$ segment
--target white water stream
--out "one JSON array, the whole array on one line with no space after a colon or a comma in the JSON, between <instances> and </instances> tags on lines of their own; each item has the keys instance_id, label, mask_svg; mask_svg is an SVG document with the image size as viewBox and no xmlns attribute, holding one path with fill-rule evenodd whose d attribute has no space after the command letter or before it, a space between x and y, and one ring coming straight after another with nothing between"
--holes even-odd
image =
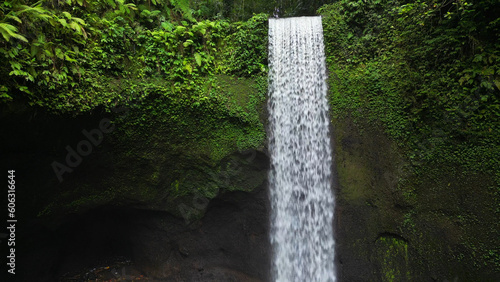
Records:
<instances>
[{"instance_id":1,"label":"white water stream","mask_svg":"<svg viewBox=\"0 0 500 282\"><path fill-rule=\"evenodd\" d=\"M271 154L270 187L271 213L271 242L273 249L272 280L287 282L336 281L334 258L334 239L333 232L334 198L331 186L331 174L332 158L329 135L329 121L327 95L326 74L322 26L320 17L269 19L269 100L270 130L269 149Z\"/></svg>"}]
</instances>

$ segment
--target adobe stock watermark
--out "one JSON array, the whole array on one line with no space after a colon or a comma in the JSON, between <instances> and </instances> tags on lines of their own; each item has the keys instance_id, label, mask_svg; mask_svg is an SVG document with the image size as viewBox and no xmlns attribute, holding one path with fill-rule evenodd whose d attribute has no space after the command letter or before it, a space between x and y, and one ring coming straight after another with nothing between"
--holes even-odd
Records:
<instances>
[{"instance_id":1,"label":"adobe stock watermark","mask_svg":"<svg viewBox=\"0 0 500 282\"><path fill-rule=\"evenodd\" d=\"M83 129L81 132L85 138L78 142L74 148L69 145L65 147L67 154L64 162L53 161L51 166L56 176L60 183L64 180L63 175L67 173L72 173L83 161L84 157L89 156L93 151L94 147L98 146L103 142L105 134L111 133L115 129L115 125L109 118L102 118L97 127L90 130ZM118 107L110 109L115 113L122 113L118 118L122 119L128 115L129 109L125 107Z\"/></svg>"},{"instance_id":2,"label":"adobe stock watermark","mask_svg":"<svg viewBox=\"0 0 500 282\"><path fill-rule=\"evenodd\" d=\"M193 196L192 201L190 206L185 203L178 204L178 209L185 222L186 225L189 225L193 220L193 216L198 214L207 208L210 201L211 200L206 197L197 189L193 191ZM243 168L241 162L230 162L228 167L224 170L222 170L218 173L212 172L209 173L210 178L216 183L220 184L215 193L218 196L221 187L229 187L231 183L231 177L238 174L242 172ZM257 155L257 151L254 149L240 151L239 153L243 155L250 155L243 160L247 163L251 163L255 159Z\"/></svg>"}]
</instances>

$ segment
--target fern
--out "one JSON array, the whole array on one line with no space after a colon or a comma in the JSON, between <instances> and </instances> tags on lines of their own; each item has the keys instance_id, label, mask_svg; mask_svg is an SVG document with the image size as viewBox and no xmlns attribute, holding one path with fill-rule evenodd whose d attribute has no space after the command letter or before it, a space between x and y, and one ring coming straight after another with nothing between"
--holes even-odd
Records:
<instances>
[{"instance_id":1,"label":"fern","mask_svg":"<svg viewBox=\"0 0 500 282\"><path fill-rule=\"evenodd\" d=\"M18 16L24 13L28 14L34 18L45 20L52 18L52 14L47 10L41 6L41 1L36 3L31 6L24 5L16 3L13 4L13 9L8 12L3 18L0 22L0 32L6 41L10 41L11 38L15 38L25 42L29 41L22 35L18 33L18 28L15 26L7 22L8 20L12 20L22 25L22 20ZM4 12L4 9L1 10Z\"/></svg>"},{"instance_id":2,"label":"fern","mask_svg":"<svg viewBox=\"0 0 500 282\"><path fill-rule=\"evenodd\" d=\"M192 15L192 11L190 7L189 0L170 0L171 5L175 8L174 9L181 13L182 16L187 19L193 21L195 21Z\"/></svg>"},{"instance_id":3,"label":"fern","mask_svg":"<svg viewBox=\"0 0 500 282\"><path fill-rule=\"evenodd\" d=\"M18 28L14 26L7 23L0 23L0 32L7 42L8 41L12 38L12 37L23 41L26 42L28 42L28 40L23 36L17 33L18 29Z\"/></svg>"}]
</instances>

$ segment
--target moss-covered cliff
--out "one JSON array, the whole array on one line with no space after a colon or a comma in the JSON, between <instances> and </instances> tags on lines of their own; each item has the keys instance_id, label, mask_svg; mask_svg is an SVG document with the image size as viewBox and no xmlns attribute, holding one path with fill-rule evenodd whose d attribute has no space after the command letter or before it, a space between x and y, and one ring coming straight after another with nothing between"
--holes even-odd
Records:
<instances>
[{"instance_id":1,"label":"moss-covered cliff","mask_svg":"<svg viewBox=\"0 0 500 282\"><path fill-rule=\"evenodd\" d=\"M243 170L265 146L265 98L267 86L267 15L256 15L247 21L235 23L223 19L213 20L194 19L191 8L183 2L153 3L154 7L112 2L66 3L58 8L42 2L29 7L22 1L15 1L5 7L5 21L17 15L26 15L20 22L23 32L39 33L38 38L26 38L21 35L5 35L5 41L0 41L0 54L11 63L0 66L0 73L7 78L0 84L4 135L2 149L6 151L4 164L24 168L29 161L43 167L42 185L27 198L35 199L27 214L40 216L84 209L111 203L120 205L132 203L187 216L200 212L179 211L177 199L195 194L204 199L214 197L222 190L250 190L264 182L265 172L255 176L258 180L245 180L254 176L241 175ZM37 161L34 155L15 161L25 151L40 152ZM14 136L21 128L31 128L17 140ZM159 17L162 8L171 11ZM33 143L35 134L40 139Z\"/></svg>"},{"instance_id":2,"label":"moss-covered cliff","mask_svg":"<svg viewBox=\"0 0 500 282\"><path fill-rule=\"evenodd\" d=\"M164 94L169 91L159 87L144 100L130 108L117 108L111 113L95 113L74 118L40 114L28 109L17 113L12 110L4 119L3 129L7 132L18 132L21 126L24 130L22 142L12 137L3 138L3 147L6 151L5 163L18 170L36 173L36 178L20 180L31 182L26 193L21 195L36 200L36 205L30 208L31 214L48 215L53 212L64 213L108 204L141 206L169 211L180 216L178 206L172 202L184 197L190 200L195 194L202 198L212 199L221 191L250 190L262 184L266 177L266 172L251 168L257 153L265 150L264 112L266 77L248 78L239 78L227 76L218 76L213 78L209 87L213 88L197 106L177 102Z\"/></svg>"},{"instance_id":3,"label":"moss-covered cliff","mask_svg":"<svg viewBox=\"0 0 500 282\"><path fill-rule=\"evenodd\" d=\"M86 265L103 255L122 253L142 264L137 269L157 279L229 279L264 280L268 278L267 210L265 196L268 160L266 154L267 14L256 15L244 22L233 22L217 14L217 0L189 8L188 1L159 1L128 3L121 1L69 1L57 4L12 0L2 4L0 53L4 63L0 65L0 88L2 169L16 169L18 215L27 223L19 229L24 261L44 262L28 279L38 276L50 281L84 265L66 249L81 253ZM496 281L500 272L500 207L499 108L500 47L499 6L495 1L359 1L338 1L322 8L329 77L332 130L335 158L337 208L335 221L340 281ZM244 2L237 2L223 12L240 11L232 19L249 18L250 11L266 11L267 5L242 8ZM277 12L295 15L298 5ZM102 239L100 231L114 235ZM82 248L70 248L78 241Z\"/></svg>"},{"instance_id":4,"label":"moss-covered cliff","mask_svg":"<svg viewBox=\"0 0 500 282\"><path fill-rule=\"evenodd\" d=\"M16 216L21 223L18 228L18 278L24 281L47 281L79 279L123 279L140 274L156 280L266 280L268 261L266 187L268 160L266 155L265 106L267 83L267 16L260 14L244 22L234 23L224 20L198 20L182 9L180 2L156 3L150 7L126 4L122 1L66 3L56 8L46 3L27 8L22 0L14 3L3 10L11 16L25 13L19 32L38 33L37 38L4 37L10 40L0 41L0 55L12 63L0 65L1 76L9 78L0 83L2 169L16 170ZM67 31L73 27L63 26L73 21L82 25L80 30ZM154 7L172 10L159 16Z\"/></svg>"},{"instance_id":5,"label":"moss-covered cliff","mask_svg":"<svg viewBox=\"0 0 500 282\"><path fill-rule=\"evenodd\" d=\"M476 173L467 173L463 167L442 163L438 166L429 169L430 173L416 174L400 149L389 139L380 126L375 126L364 120L353 121L351 117L334 119L334 134L336 158L336 167L338 175L336 223L339 267L342 280L413 281L443 280L494 281L498 275L496 253L498 225L498 199L494 197L495 181L491 175Z\"/></svg>"},{"instance_id":6,"label":"moss-covered cliff","mask_svg":"<svg viewBox=\"0 0 500 282\"><path fill-rule=\"evenodd\" d=\"M500 31L497 14L499 6L490 1L451 2L423 1L416 2L340 1L319 10L322 14L330 74L330 98L338 178L337 197L338 205L336 226L341 280L349 281L496 281L500 272L499 242L500 170L498 125L499 89L498 37L491 37Z\"/></svg>"},{"instance_id":7,"label":"moss-covered cliff","mask_svg":"<svg viewBox=\"0 0 500 282\"><path fill-rule=\"evenodd\" d=\"M196 104L184 102L158 83L147 97L131 105L74 116L48 113L42 110L13 103L3 108L1 128L10 135L2 135L2 168L16 170L16 217L24 223L18 226L18 277L24 281L68 281L75 278L126 279L143 275L151 279L192 281L197 279L213 281L237 280L256 281L266 280L269 260L266 181L269 160L265 152L265 93L267 81L266 76L242 77L218 75L207 78L207 95ZM112 274L117 269L121 269L117 275Z\"/></svg>"}]
</instances>

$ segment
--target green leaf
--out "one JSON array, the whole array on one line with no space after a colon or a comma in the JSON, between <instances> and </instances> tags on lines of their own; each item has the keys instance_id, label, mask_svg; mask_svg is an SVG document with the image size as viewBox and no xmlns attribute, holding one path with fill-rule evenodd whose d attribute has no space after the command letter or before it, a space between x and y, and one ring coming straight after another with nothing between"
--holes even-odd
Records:
<instances>
[{"instance_id":1,"label":"green leaf","mask_svg":"<svg viewBox=\"0 0 500 282\"><path fill-rule=\"evenodd\" d=\"M12 19L18 22L18 23L22 23L22 21L16 16L11 15L7 15L4 17Z\"/></svg>"},{"instance_id":2,"label":"green leaf","mask_svg":"<svg viewBox=\"0 0 500 282\"><path fill-rule=\"evenodd\" d=\"M71 14L65 11L61 13L68 19L71 19L72 18Z\"/></svg>"},{"instance_id":3,"label":"green leaf","mask_svg":"<svg viewBox=\"0 0 500 282\"><path fill-rule=\"evenodd\" d=\"M32 94L31 91L30 92L27 86L18 86L18 88L19 90L28 94Z\"/></svg>"},{"instance_id":4,"label":"green leaf","mask_svg":"<svg viewBox=\"0 0 500 282\"><path fill-rule=\"evenodd\" d=\"M201 55L199 53L195 53L194 55L196 62L198 66L201 66Z\"/></svg>"},{"instance_id":5,"label":"green leaf","mask_svg":"<svg viewBox=\"0 0 500 282\"><path fill-rule=\"evenodd\" d=\"M64 59L64 55L63 51L59 48L56 48L55 51L56 56L60 59Z\"/></svg>"},{"instance_id":6,"label":"green leaf","mask_svg":"<svg viewBox=\"0 0 500 282\"><path fill-rule=\"evenodd\" d=\"M163 28L167 31L172 31L173 29L173 24L169 22L164 22L161 24L162 28Z\"/></svg>"},{"instance_id":7,"label":"green leaf","mask_svg":"<svg viewBox=\"0 0 500 282\"><path fill-rule=\"evenodd\" d=\"M192 70L192 66L190 64L186 64L184 68L191 74L193 69Z\"/></svg>"},{"instance_id":8,"label":"green leaf","mask_svg":"<svg viewBox=\"0 0 500 282\"><path fill-rule=\"evenodd\" d=\"M81 26L77 23L73 21L74 22L71 22L69 26L74 30L78 32L79 33L81 33Z\"/></svg>"},{"instance_id":9,"label":"green leaf","mask_svg":"<svg viewBox=\"0 0 500 282\"><path fill-rule=\"evenodd\" d=\"M179 34L179 35L183 33L186 29L186 27L182 26L177 26L175 30L175 33Z\"/></svg>"},{"instance_id":10,"label":"green leaf","mask_svg":"<svg viewBox=\"0 0 500 282\"><path fill-rule=\"evenodd\" d=\"M80 18L76 17L73 17L72 20L80 24L81 25L85 26L86 24L84 20Z\"/></svg>"},{"instance_id":11,"label":"green leaf","mask_svg":"<svg viewBox=\"0 0 500 282\"><path fill-rule=\"evenodd\" d=\"M66 20L64 19L60 19L58 20L59 22L64 27L69 27Z\"/></svg>"},{"instance_id":12,"label":"green leaf","mask_svg":"<svg viewBox=\"0 0 500 282\"><path fill-rule=\"evenodd\" d=\"M8 88L6 86L2 85L0 87L0 99L12 100L11 99L13 98L9 95L8 94Z\"/></svg>"},{"instance_id":13,"label":"green leaf","mask_svg":"<svg viewBox=\"0 0 500 282\"><path fill-rule=\"evenodd\" d=\"M6 23L0 23L0 32L6 40L7 41L9 41L11 37L18 39L25 42L28 42L28 40L23 36L17 33L18 29L14 26Z\"/></svg>"},{"instance_id":14,"label":"green leaf","mask_svg":"<svg viewBox=\"0 0 500 282\"><path fill-rule=\"evenodd\" d=\"M10 62L12 69L17 70L15 69L20 70L22 66L21 65L19 62L15 61L10 61Z\"/></svg>"},{"instance_id":15,"label":"green leaf","mask_svg":"<svg viewBox=\"0 0 500 282\"><path fill-rule=\"evenodd\" d=\"M499 90L500 88L500 77L498 80L497 78L493 80L494 83Z\"/></svg>"},{"instance_id":16,"label":"green leaf","mask_svg":"<svg viewBox=\"0 0 500 282\"><path fill-rule=\"evenodd\" d=\"M67 55L64 55L65 60L71 62L77 62L77 60L73 59Z\"/></svg>"},{"instance_id":17,"label":"green leaf","mask_svg":"<svg viewBox=\"0 0 500 282\"><path fill-rule=\"evenodd\" d=\"M495 71L492 67L488 68L487 68L482 71L482 74L487 76L492 75L496 72Z\"/></svg>"}]
</instances>

